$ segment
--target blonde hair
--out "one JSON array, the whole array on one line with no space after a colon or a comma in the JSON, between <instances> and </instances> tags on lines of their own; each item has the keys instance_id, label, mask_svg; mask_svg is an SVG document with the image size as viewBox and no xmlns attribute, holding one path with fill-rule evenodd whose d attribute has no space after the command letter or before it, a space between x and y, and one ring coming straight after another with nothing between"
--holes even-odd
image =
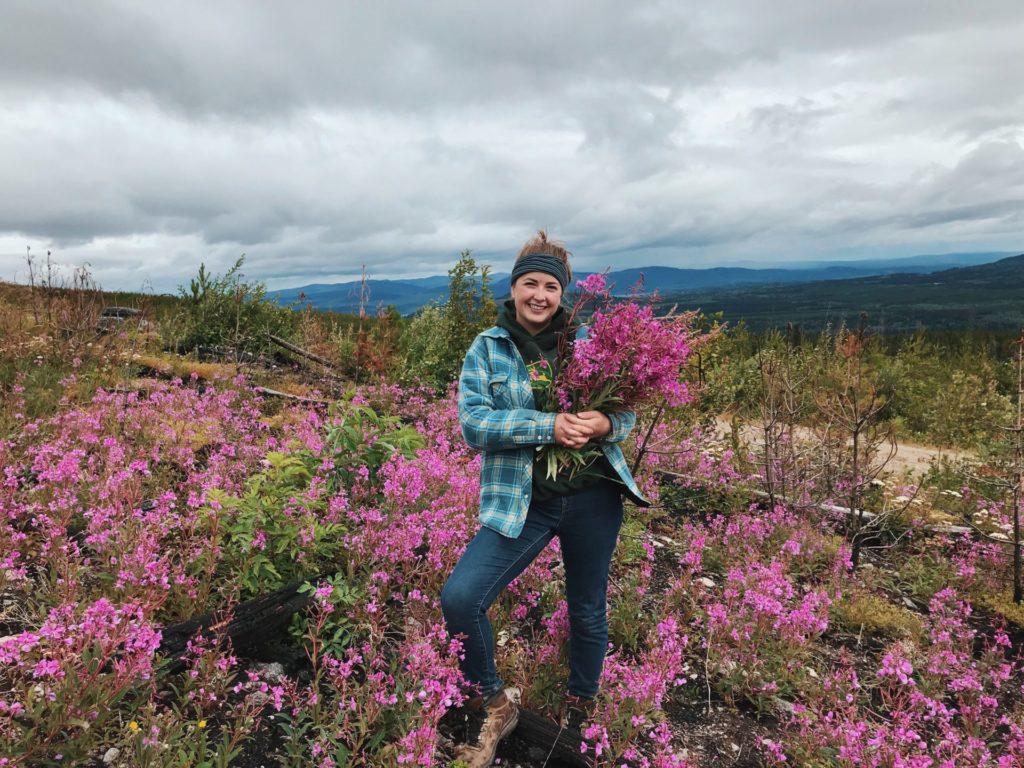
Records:
<instances>
[{"instance_id":1,"label":"blonde hair","mask_svg":"<svg viewBox=\"0 0 1024 768\"><path fill-rule=\"evenodd\" d=\"M568 282L572 280L572 270L569 261L571 253L561 242L549 239L545 229L540 229L537 234L524 244L517 255L516 262L529 254L542 254L554 257L563 262L566 268Z\"/></svg>"}]
</instances>

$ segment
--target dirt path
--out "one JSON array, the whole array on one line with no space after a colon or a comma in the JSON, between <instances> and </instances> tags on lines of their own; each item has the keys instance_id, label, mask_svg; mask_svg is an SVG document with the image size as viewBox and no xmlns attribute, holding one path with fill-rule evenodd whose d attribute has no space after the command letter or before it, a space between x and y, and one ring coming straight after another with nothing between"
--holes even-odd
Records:
<instances>
[{"instance_id":1,"label":"dirt path","mask_svg":"<svg viewBox=\"0 0 1024 768\"><path fill-rule=\"evenodd\" d=\"M941 455L952 460L970 457L970 452L948 450L906 442L898 442L896 454L886 467L886 472L895 475L909 474L918 478L926 474L930 463ZM763 445L763 433L756 424L744 424L741 429L741 439L755 447ZM718 433L723 439L728 439L732 428L730 422L726 419L720 417L717 421ZM797 427L796 431L798 439L812 441L813 437L811 430L805 427Z\"/></svg>"}]
</instances>

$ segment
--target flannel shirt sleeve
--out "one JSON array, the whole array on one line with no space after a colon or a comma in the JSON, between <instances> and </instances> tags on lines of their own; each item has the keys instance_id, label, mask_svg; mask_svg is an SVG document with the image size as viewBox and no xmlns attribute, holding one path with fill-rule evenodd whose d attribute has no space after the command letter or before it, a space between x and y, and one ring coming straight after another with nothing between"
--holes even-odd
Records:
<instances>
[{"instance_id":1,"label":"flannel shirt sleeve","mask_svg":"<svg viewBox=\"0 0 1024 768\"><path fill-rule=\"evenodd\" d=\"M636 416L634 412L630 411L624 411L622 412L615 412L606 414L610 421L612 426L611 431L600 440L600 442L611 444L619 443L623 442L630 433L634 427L636 422Z\"/></svg>"},{"instance_id":2,"label":"flannel shirt sleeve","mask_svg":"<svg viewBox=\"0 0 1024 768\"><path fill-rule=\"evenodd\" d=\"M484 340L478 336L467 353L459 381L459 414L462 433L469 446L475 449L489 451L512 449L554 442L554 427L556 414L527 409L496 410L490 390L490 373Z\"/></svg>"}]
</instances>

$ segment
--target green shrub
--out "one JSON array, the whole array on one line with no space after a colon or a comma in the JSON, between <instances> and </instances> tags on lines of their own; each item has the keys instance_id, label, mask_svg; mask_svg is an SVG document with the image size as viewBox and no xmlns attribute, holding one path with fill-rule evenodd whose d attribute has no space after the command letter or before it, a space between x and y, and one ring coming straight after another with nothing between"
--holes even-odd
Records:
<instances>
[{"instance_id":1,"label":"green shrub","mask_svg":"<svg viewBox=\"0 0 1024 768\"><path fill-rule=\"evenodd\" d=\"M328 430L325 441L326 447L331 451L334 470L328 484L328 492L333 493L342 488L349 488L357 479L361 468L365 468L371 481L375 480L378 471L388 457L397 450L408 458L425 445L424 437L412 426L402 425L399 417L379 414L371 406L342 403L339 407L345 412Z\"/></svg>"},{"instance_id":2,"label":"green shrub","mask_svg":"<svg viewBox=\"0 0 1024 768\"><path fill-rule=\"evenodd\" d=\"M326 494L311 498L307 492L315 460L310 453L285 454L272 452L265 456L270 468L249 478L243 493L237 496L215 491L209 492L207 512L212 548L215 543L220 549L218 568L223 581L237 586L243 599L265 594L338 563L344 552L342 523L325 522Z\"/></svg>"},{"instance_id":3,"label":"green shrub","mask_svg":"<svg viewBox=\"0 0 1024 768\"><path fill-rule=\"evenodd\" d=\"M319 616L319 620L306 612L296 613L292 618L290 633L294 640L306 644L307 654L312 650L307 643L312 630L321 642L319 653L329 653L336 658L343 658L345 650L355 644L364 634L350 615L350 609L354 606L369 600L363 585L352 581L346 573L336 573L320 583L332 586L332 592L327 601L334 607L331 611ZM308 582L300 586L299 593L314 594L316 587Z\"/></svg>"},{"instance_id":4,"label":"green shrub","mask_svg":"<svg viewBox=\"0 0 1024 768\"><path fill-rule=\"evenodd\" d=\"M899 568L899 576L902 588L920 601L927 602L940 590L951 585L955 577L955 572L945 552L925 551L919 554L907 556L902 562Z\"/></svg>"},{"instance_id":5,"label":"green shrub","mask_svg":"<svg viewBox=\"0 0 1024 768\"><path fill-rule=\"evenodd\" d=\"M223 276L210 275L202 264L197 277L191 280L188 290L183 287L178 289L181 301L179 312L163 324L162 334L179 352L192 350L202 346L227 345L239 350L259 352L268 348L267 334L272 334L287 338L292 336L298 323L298 315L290 309L282 307L266 296L266 287L261 283L244 282L240 271L245 258L241 256Z\"/></svg>"}]
</instances>

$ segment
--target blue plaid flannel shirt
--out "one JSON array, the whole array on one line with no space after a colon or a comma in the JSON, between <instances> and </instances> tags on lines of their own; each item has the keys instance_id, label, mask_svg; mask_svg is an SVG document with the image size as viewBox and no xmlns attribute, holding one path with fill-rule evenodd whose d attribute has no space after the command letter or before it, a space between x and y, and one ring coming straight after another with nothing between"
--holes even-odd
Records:
<instances>
[{"instance_id":1,"label":"blue plaid flannel shirt","mask_svg":"<svg viewBox=\"0 0 1024 768\"><path fill-rule=\"evenodd\" d=\"M523 528L532 496L532 475L536 446L554 442L555 413L537 411L526 366L507 330L494 326L477 336L466 355L459 382L458 399L460 419L463 436L471 447L482 451L480 516L481 524L511 538L517 537ZM619 445L635 426L636 417L633 412L608 413L613 430L600 441L601 449L621 479L629 496L641 504L647 504L633 478ZM578 337L585 336L586 329L581 327Z\"/></svg>"}]
</instances>

